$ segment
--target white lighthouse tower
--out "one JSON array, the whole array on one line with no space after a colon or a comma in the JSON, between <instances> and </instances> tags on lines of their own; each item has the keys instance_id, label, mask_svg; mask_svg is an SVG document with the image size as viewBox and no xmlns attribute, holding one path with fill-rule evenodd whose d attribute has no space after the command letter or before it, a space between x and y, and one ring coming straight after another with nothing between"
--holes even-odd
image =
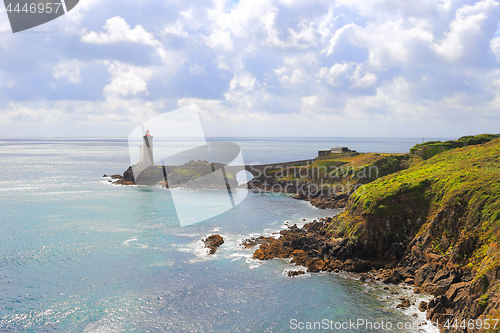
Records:
<instances>
[{"instance_id":1,"label":"white lighthouse tower","mask_svg":"<svg viewBox=\"0 0 500 333\"><path fill-rule=\"evenodd\" d=\"M144 169L154 164L153 149L153 136L151 135L149 130L147 130L145 135L143 137L143 145L139 146L140 148L140 158L138 164L141 169Z\"/></svg>"}]
</instances>

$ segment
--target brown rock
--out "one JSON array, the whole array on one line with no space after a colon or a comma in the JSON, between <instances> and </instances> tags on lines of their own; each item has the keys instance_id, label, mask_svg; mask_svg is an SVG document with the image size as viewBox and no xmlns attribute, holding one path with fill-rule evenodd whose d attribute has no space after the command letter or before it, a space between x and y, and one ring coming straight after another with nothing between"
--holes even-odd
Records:
<instances>
[{"instance_id":1,"label":"brown rock","mask_svg":"<svg viewBox=\"0 0 500 333\"><path fill-rule=\"evenodd\" d=\"M287 274L289 277L293 277L298 276L304 274L305 274L305 272L301 270L295 271L291 270L287 272Z\"/></svg>"},{"instance_id":2,"label":"brown rock","mask_svg":"<svg viewBox=\"0 0 500 333\"><path fill-rule=\"evenodd\" d=\"M418 269L416 270L415 275L414 282L415 280L415 285L420 286L426 279L428 274L431 273L432 269L431 265L428 263L426 264L425 264Z\"/></svg>"},{"instance_id":3,"label":"brown rock","mask_svg":"<svg viewBox=\"0 0 500 333\"><path fill-rule=\"evenodd\" d=\"M309 261L307 265L309 273L310 272L318 272L323 270L326 268L326 264L323 260L319 259L315 260L313 260Z\"/></svg>"},{"instance_id":4,"label":"brown rock","mask_svg":"<svg viewBox=\"0 0 500 333\"><path fill-rule=\"evenodd\" d=\"M443 269L439 271L438 271L435 276L433 280L432 279L432 283L435 283L439 281L440 280L445 279L449 277L449 271Z\"/></svg>"},{"instance_id":5,"label":"brown rock","mask_svg":"<svg viewBox=\"0 0 500 333\"><path fill-rule=\"evenodd\" d=\"M407 278L404 282L407 284L413 285L414 283L414 279L410 278Z\"/></svg>"},{"instance_id":6,"label":"brown rock","mask_svg":"<svg viewBox=\"0 0 500 333\"><path fill-rule=\"evenodd\" d=\"M464 282L460 282L458 283L452 284L447 291L446 294L445 294L448 299L454 299L457 294L458 291L467 285L471 284L470 283Z\"/></svg>"},{"instance_id":7,"label":"brown rock","mask_svg":"<svg viewBox=\"0 0 500 333\"><path fill-rule=\"evenodd\" d=\"M428 303L424 301L421 301L419 305L419 309L421 312L425 312L427 308Z\"/></svg>"},{"instance_id":8,"label":"brown rock","mask_svg":"<svg viewBox=\"0 0 500 333\"><path fill-rule=\"evenodd\" d=\"M205 247L210 249L209 253L210 255L215 253L218 247L224 243L223 237L217 234L216 235L212 235L202 240L205 243Z\"/></svg>"},{"instance_id":9,"label":"brown rock","mask_svg":"<svg viewBox=\"0 0 500 333\"><path fill-rule=\"evenodd\" d=\"M405 309L409 307L411 304L409 299L408 298L404 298L401 303L396 306L396 308L401 308Z\"/></svg>"},{"instance_id":10,"label":"brown rock","mask_svg":"<svg viewBox=\"0 0 500 333\"><path fill-rule=\"evenodd\" d=\"M442 257L439 255L434 253L428 252L427 251L424 255L425 260L429 263L434 262L435 262L439 261Z\"/></svg>"},{"instance_id":11,"label":"brown rock","mask_svg":"<svg viewBox=\"0 0 500 333\"><path fill-rule=\"evenodd\" d=\"M426 290L430 291L433 296L437 296L444 295L448 290L453 283L456 282L457 278L453 275L451 275L451 276L443 280L438 281L438 282L433 285L430 285Z\"/></svg>"}]
</instances>

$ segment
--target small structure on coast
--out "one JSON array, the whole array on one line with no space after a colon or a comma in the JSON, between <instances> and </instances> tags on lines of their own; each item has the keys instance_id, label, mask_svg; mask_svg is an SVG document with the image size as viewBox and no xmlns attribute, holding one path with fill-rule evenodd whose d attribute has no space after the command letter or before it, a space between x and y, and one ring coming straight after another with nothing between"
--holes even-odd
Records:
<instances>
[{"instance_id":1,"label":"small structure on coast","mask_svg":"<svg viewBox=\"0 0 500 333\"><path fill-rule=\"evenodd\" d=\"M327 155L331 153L337 154L344 153L355 153L356 151L357 150L352 150L347 147L332 147L331 149L323 150L319 150L318 153L318 157L326 156Z\"/></svg>"},{"instance_id":2,"label":"small structure on coast","mask_svg":"<svg viewBox=\"0 0 500 333\"><path fill-rule=\"evenodd\" d=\"M140 155L139 160L137 164L137 167L142 170L154 164L153 149L153 136L151 135L149 130L148 129L143 137L143 145L139 146L140 150Z\"/></svg>"}]
</instances>

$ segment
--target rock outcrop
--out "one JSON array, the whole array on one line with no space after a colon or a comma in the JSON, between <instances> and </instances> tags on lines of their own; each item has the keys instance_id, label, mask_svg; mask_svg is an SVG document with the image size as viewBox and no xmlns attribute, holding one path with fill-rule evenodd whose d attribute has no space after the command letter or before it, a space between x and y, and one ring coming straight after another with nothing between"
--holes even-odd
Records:
<instances>
[{"instance_id":1,"label":"rock outcrop","mask_svg":"<svg viewBox=\"0 0 500 333\"><path fill-rule=\"evenodd\" d=\"M218 247L225 243L224 242L223 237L218 234L217 234L209 236L205 239L201 240L205 243L205 247L208 248L209 248L209 255L213 254L217 251Z\"/></svg>"},{"instance_id":2,"label":"rock outcrop","mask_svg":"<svg viewBox=\"0 0 500 333\"><path fill-rule=\"evenodd\" d=\"M232 187L235 188L238 184L234 175L230 172L226 172L224 179L221 179L220 174L213 172L225 166L219 163L209 163L206 161L191 161L180 166L161 166L153 165L141 171L136 170L135 178L132 165L125 171L123 175L106 176L116 180L114 182L110 180L113 184L124 185L157 185L168 188L183 187L197 189L220 189ZM165 174L167 179L165 181Z\"/></svg>"}]
</instances>

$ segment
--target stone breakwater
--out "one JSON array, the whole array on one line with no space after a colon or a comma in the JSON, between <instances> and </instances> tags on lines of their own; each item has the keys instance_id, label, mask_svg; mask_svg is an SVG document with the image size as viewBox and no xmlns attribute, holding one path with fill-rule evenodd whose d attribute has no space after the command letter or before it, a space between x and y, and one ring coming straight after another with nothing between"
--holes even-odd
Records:
<instances>
[{"instance_id":1,"label":"stone breakwater","mask_svg":"<svg viewBox=\"0 0 500 333\"><path fill-rule=\"evenodd\" d=\"M244 240L242 246L249 248L260 246L253 254L253 259L264 260L278 258L289 259L293 264L306 267L309 272L334 272L345 271L359 273L361 280L375 280L386 283L414 285L414 293L426 293L435 297L428 303L423 302L419 304L419 309L426 312L427 319L439 323L441 332L468 332L466 328L460 327L461 323L476 319L483 320L497 314L500 307L500 295L496 294L486 303L483 294L488 286L500 278L500 272L493 272L483 276L473 276L470 270L445 263L442 256L434 252L429 248L422 248L422 237L415 238L406 244L397 244L382 255L374 254L367 258L366 253L369 249L364 249L362 245L345 238L337 238L327 229L331 218L327 218L308 223L300 229L295 225L279 232L279 238L271 237L261 237ZM408 299L403 299L398 308L407 308L410 304ZM458 325L452 328L455 319ZM450 325L445 328L447 321ZM380 260L375 258L385 258Z\"/></svg>"}]
</instances>

